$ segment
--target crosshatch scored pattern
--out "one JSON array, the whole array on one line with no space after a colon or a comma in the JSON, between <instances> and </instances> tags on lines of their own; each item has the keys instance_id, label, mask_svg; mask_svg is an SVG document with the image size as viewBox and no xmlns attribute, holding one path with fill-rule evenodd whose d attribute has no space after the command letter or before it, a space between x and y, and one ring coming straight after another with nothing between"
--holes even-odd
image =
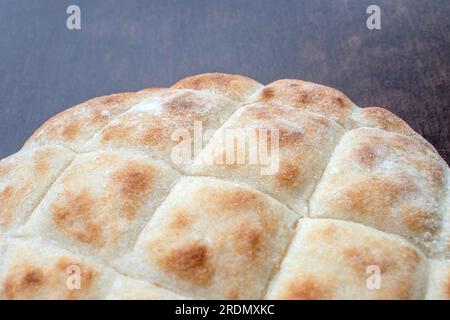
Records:
<instances>
[{"instance_id":1,"label":"crosshatch scored pattern","mask_svg":"<svg viewBox=\"0 0 450 320\"><path fill-rule=\"evenodd\" d=\"M169 89L157 88L96 98L62 112L42 125L19 152L0 161L0 298L5 299L406 299L450 299L450 216L449 167L431 145L394 114L380 107L359 108L342 93L329 87L298 80L279 80L265 86L245 76L211 73L182 79ZM227 145L220 145L220 134L228 128L274 128L279 130L279 169L274 175L260 175L260 166L253 164L211 164L204 162L228 154ZM214 131L199 154L192 162L174 163L170 154L178 142L170 138L175 129L183 128L193 135L194 121L200 121L204 130ZM377 266L381 273L381 287L373 290L367 286L368 266ZM74 275L79 275L79 287L70 289Z\"/></svg>"}]
</instances>

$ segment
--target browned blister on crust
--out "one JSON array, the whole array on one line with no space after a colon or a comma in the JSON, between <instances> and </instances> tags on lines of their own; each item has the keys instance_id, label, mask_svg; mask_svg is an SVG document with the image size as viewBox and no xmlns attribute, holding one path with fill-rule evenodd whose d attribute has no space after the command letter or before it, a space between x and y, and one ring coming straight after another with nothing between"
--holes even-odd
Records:
<instances>
[{"instance_id":1,"label":"browned blister on crust","mask_svg":"<svg viewBox=\"0 0 450 320\"><path fill-rule=\"evenodd\" d=\"M258 89L263 86L260 83L248 77L237 75L218 73L206 73L185 78L179 81L171 87L175 89L182 89L205 90L226 96L231 99L236 101L243 102Z\"/></svg>"},{"instance_id":2,"label":"browned blister on crust","mask_svg":"<svg viewBox=\"0 0 450 320\"><path fill-rule=\"evenodd\" d=\"M184 294L202 298L222 299L260 298L275 266L279 263L294 228L297 215L281 204L257 191L212 178L183 178L174 188L144 230L130 256L125 258L121 267L163 286Z\"/></svg>"},{"instance_id":3,"label":"browned blister on crust","mask_svg":"<svg viewBox=\"0 0 450 320\"><path fill-rule=\"evenodd\" d=\"M402 235L431 254L440 254L438 242L442 232L443 213L440 205L445 195L448 173L445 162L425 146L414 139L395 133L390 133L376 129L360 128L345 134L335 151L320 182L311 199L310 213L312 217L341 219L359 222L385 231Z\"/></svg>"},{"instance_id":4,"label":"browned blister on crust","mask_svg":"<svg viewBox=\"0 0 450 320\"><path fill-rule=\"evenodd\" d=\"M348 222L323 219L302 219L299 223L296 236L290 247L278 273L273 279L268 291L266 299L298 299L302 300L333 299L423 299L425 295L427 272L427 262L424 256L414 247L400 237L387 234L359 224Z\"/></svg>"},{"instance_id":5,"label":"browned blister on crust","mask_svg":"<svg viewBox=\"0 0 450 320\"><path fill-rule=\"evenodd\" d=\"M32 218L20 232L26 235L31 234L41 235L72 247L85 248L104 259L112 259L124 252L133 242L145 223L150 217L168 192L178 175L167 165L161 162L149 159L141 155L105 151L85 154L79 156L55 183L34 214Z\"/></svg>"},{"instance_id":6,"label":"browned blister on crust","mask_svg":"<svg viewBox=\"0 0 450 320\"><path fill-rule=\"evenodd\" d=\"M335 89L318 84L305 81L290 79L278 80L262 88L251 97L248 102L252 102L269 103L290 106L317 113L335 121L346 128L352 127L350 116L355 107L351 100L341 92Z\"/></svg>"}]
</instances>

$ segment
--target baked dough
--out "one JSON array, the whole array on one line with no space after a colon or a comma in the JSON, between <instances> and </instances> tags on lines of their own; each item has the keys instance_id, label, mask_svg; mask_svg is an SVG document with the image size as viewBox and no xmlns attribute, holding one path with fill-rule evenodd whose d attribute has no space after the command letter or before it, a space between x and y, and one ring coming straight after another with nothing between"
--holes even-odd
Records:
<instances>
[{"instance_id":1,"label":"baked dough","mask_svg":"<svg viewBox=\"0 0 450 320\"><path fill-rule=\"evenodd\" d=\"M56 115L40 127L17 153L0 161L0 299L450 299L450 210L449 167L432 145L391 112L379 107L360 108L338 90L301 80L279 80L265 86L250 78L238 75L210 73L185 78L168 88L155 88L95 98ZM276 169L267 173L268 163L249 161L249 154L224 162L220 160L236 151L236 145L223 144L223 137L231 131L258 137L272 130L267 137L268 144L277 148ZM177 151L180 143L193 148L193 152L183 159ZM78 270L81 286L73 289L69 282ZM374 287L368 284L374 279L373 271L379 280ZM244 142L250 153L258 150Z\"/></svg>"}]
</instances>

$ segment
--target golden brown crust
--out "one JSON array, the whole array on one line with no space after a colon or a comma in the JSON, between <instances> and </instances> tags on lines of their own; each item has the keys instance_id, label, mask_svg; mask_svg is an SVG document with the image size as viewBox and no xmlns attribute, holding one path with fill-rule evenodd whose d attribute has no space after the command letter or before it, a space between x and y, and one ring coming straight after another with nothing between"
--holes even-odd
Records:
<instances>
[{"instance_id":1,"label":"golden brown crust","mask_svg":"<svg viewBox=\"0 0 450 320\"><path fill-rule=\"evenodd\" d=\"M301 279L290 284L289 285L285 292L284 292L277 298L284 300L323 300L332 298L332 290L328 287L330 286L326 284L320 278L311 276L304 279Z\"/></svg>"},{"instance_id":2,"label":"golden brown crust","mask_svg":"<svg viewBox=\"0 0 450 320\"><path fill-rule=\"evenodd\" d=\"M213 274L213 268L211 264L207 245L199 243L191 243L172 250L158 262L158 265L163 268L166 272L174 274L179 277L193 283L197 284L201 286L208 285L211 281ZM154 248L150 245L148 250L154 250Z\"/></svg>"}]
</instances>

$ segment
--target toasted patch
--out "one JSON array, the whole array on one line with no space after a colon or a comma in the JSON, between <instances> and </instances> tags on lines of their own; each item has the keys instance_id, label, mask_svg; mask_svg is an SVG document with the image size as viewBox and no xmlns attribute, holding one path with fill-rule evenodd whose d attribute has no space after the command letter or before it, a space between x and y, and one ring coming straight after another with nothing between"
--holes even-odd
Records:
<instances>
[{"instance_id":1,"label":"toasted patch","mask_svg":"<svg viewBox=\"0 0 450 320\"><path fill-rule=\"evenodd\" d=\"M331 299L332 295L331 291L328 285L324 284L322 280L312 277L308 277L310 278L303 279L299 281L295 281L291 283L284 294L279 298L286 300L318 300Z\"/></svg>"},{"instance_id":2,"label":"toasted patch","mask_svg":"<svg viewBox=\"0 0 450 320\"><path fill-rule=\"evenodd\" d=\"M101 222L95 220L95 213L93 212L94 200L88 189L82 189L81 191L73 193L69 192L65 193L64 200L54 203L51 208L53 219L57 227L65 231L66 234L71 235L80 241L100 245L104 244L104 240L102 236Z\"/></svg>"},{"instance_id":3,"label":"toasted patch","mask_svg":"<svg viewBox=\"0 0 450 320\"><path fill-rule=\"evenodd\" d=\"M156 179L159 174L157 170L141 163L130 161L123 167L113 172L111 180L120 187L120 193L124 199L124 202L121 207L123 211L129 219L134 219L140 206L148 193L152 191Z\"/></svg>"},{"instance_id":4,"label":"toasted patch","mask_svg":"<svg viewBox=\"0 0 450 320\"><path fill-rule=\"evenodd\" d=\"M172 250L158 262L159 264L166 272L175 274L181 278L200 285L206 285L210 283L213 275L213 271L210 260L208 248L205 244L193 243L191 244L187 244L179 248ZM151 246L148 250L154 250Z\"/></svg>"}]
</instances>

